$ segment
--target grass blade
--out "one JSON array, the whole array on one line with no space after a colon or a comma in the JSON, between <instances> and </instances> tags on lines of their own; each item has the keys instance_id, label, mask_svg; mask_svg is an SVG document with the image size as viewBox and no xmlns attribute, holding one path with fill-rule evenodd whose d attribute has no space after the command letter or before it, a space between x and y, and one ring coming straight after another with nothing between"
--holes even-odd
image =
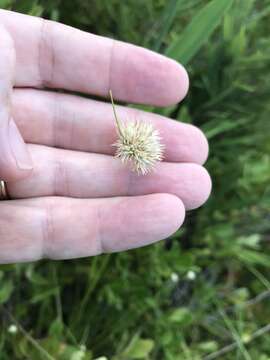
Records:
<instances>
[{"instance_id":1,"label":"grass blade","mask_svg":"<svg viewBox=\"0 0 270 360\"><path fill-rule=\"evenodd\" d=\"M177 7L184 1L182 0L170 0L165 8L163 18L164 16L162 27L158 38L157 38L153 48L154 51L159 51L161 47L163 41L169 31L171 26L172 26L174 19L177 13Z\"/></svg>"},{"instance_id":2,"label":"grass blade","mask_svg":"<svg viewBox=\"0 0 270 360\"><path fill-rule=\"evenodd\" d=\"M233 0L214 0L205 6L196 14L191 22L183 32L169 47L166 52L166 55L179 61L183 64L187 64L198 51L201 47L208 39L219 24L222 18L233 2Z\"/></svg>"}]
</instances>

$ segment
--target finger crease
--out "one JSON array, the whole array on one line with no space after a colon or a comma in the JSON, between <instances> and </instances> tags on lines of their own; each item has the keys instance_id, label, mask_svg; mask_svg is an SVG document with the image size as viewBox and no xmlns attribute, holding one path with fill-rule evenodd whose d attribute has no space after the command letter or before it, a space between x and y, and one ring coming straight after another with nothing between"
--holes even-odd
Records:
<instances>
[{"instance_id":1,"label":"finger crease","mask_svg":"<svg viewBox=\"0 0 270 360\"><path fill-rule=\"evenodd\" d=\"M114 50L116 43L117 42L113 39L112 38L112 43L110 53L109 67L108 72L108 86L107 93L109 93L110 89L113 93L112 75L113 68L112 70L113 65L114 51Z\"/></svg>"},{"instance_id":2,"label":"finger crease","mask_svg":"<svg viewBox=\"0 0 270 360\"><path fill-rule=\"evenodd\" d=\"M54 182L53 180L54 188L54 195L57 196L65 196L69 197L70 195L70 189L68 176L66 167L63 162L62 160L58 160L55 162L54 173Z\"/></svg>"},{"instance_id":3,"label":"finger crease","mask_svg":"<svg viewBox=\"0 0 270 360\"><path fill-rule=\"evenodd\" d=\"M131 171L128 171L126 177L126 196L130 196L132 194L132 190L131 190L133 187L134 176L138 176L136 174L134 175L135 174Z\"/></svg>"},{"instance_id":4,"label":"finger crease","mask_svg":"<svg viewBox=\"0 0 270 360\"><path fill-rule=\"evenodd\" d=\"M55 240L55 235L54 226L53 221L54 223L53 208L53 204L51 203L51 199L48 199L44 200L44 205L45 213L44 220L42 228L43 228L43 239L41 255L42 258L50 258L50 254L52 254Z\"/></svg>"},{"instance_id":5,"label":"finger crease","mask_svg":"<svg viewBox=\"0 0 270 360\"><path fill-rule=\"evenodd\" d=\"M55 69L55 53L53 41L53 37L51 33L51 25L52 23L45 19L41 19L41 27L39 40L38 53L38 64L39 82L41 87L49 87L53 84L53 80Z\"/></svg>"},{"instance_id":6,"label":"finger crease","mask_svg":"<svg viewBox=\"0 0 270 360\"><path fill-rule=\"evenodd\" d=\"M102 226L102 222L101 207L98 205L96 209L96 220L97 218L96 225L97 229L96 230L96 234L97 252L99 254L106 253L106 249L104 247L104 240Z\"/></svg>"}]
</instances>

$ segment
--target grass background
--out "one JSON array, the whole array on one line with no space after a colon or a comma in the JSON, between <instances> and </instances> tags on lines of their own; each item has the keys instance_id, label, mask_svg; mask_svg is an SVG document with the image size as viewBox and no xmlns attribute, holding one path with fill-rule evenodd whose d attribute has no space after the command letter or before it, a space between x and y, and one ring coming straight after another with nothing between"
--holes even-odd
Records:
<instances>
[{"instance_id":1,"label":"grass background","mask_svg":"<svg viewBox=\"0 0 270 360\"><path fill-rule=\"evenodd\" d=\"M78 0L0 0L0 7L53 19L89 31L142 45L173 57L187 66L191 79L191 87L188 97L181 105L167 109L147 109L165 114L180 121L191 122L204 130L209 140L211 152L207 166L213 178L213 195L203 208L189 213L183 229L167 241L139 250L81 260L0 266L0 359L19 359L124 360L143 359L180 360L243 359L270 360L270 251L269 247L270 231L270 97L270 0L125 0L96 1Z\"/></svg>"}]
</instances>

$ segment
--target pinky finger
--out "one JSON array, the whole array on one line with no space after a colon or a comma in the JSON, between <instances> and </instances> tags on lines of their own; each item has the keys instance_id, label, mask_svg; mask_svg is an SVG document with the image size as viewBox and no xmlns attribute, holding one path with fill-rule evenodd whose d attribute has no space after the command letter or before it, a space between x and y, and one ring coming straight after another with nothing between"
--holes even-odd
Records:
<instances>
[{"instance_id":1,"label":"pinky finger","mask_svg":"<svg viewBox=\"0 0 270 360\"><path fill-rule=\"evenodd\" d=\"M181 200L175 196L167 194L155 194L146 196L128 197L120 197L104 199L78 199L50 197L41 199L21 200L0 203L0 210L1 214L0 221L0 263L24 262L38 260L42 258L61 259L67 259L97 255L106 252L116 252L144 246L163 239L171 235L182 225L185 214L184 206Z\"/></svg>"}]
</instances>

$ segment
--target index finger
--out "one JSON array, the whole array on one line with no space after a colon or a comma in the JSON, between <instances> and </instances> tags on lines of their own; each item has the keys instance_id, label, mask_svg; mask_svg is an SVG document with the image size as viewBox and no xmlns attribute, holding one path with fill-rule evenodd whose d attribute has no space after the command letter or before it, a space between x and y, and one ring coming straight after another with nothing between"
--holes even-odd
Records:
<instances>
[{"instance_id":1,"label":"index finger","mask_svg":"<svg viewBox=\"0 0 270 360\"><path fill-rule=\"evenodd\" d=\"M46 87L63 89L101 96L107 96L111 88L115 98L123 101L148 104L159 106L167 106L178 102L186 95L188 88L188 78L186 70L181 65L174 61L151 51L137 46L87 33L59 23L4 10L0 10L0 21L6 26L14 40L17 56L16 87Z\"/></svg>"}]
</instances>

